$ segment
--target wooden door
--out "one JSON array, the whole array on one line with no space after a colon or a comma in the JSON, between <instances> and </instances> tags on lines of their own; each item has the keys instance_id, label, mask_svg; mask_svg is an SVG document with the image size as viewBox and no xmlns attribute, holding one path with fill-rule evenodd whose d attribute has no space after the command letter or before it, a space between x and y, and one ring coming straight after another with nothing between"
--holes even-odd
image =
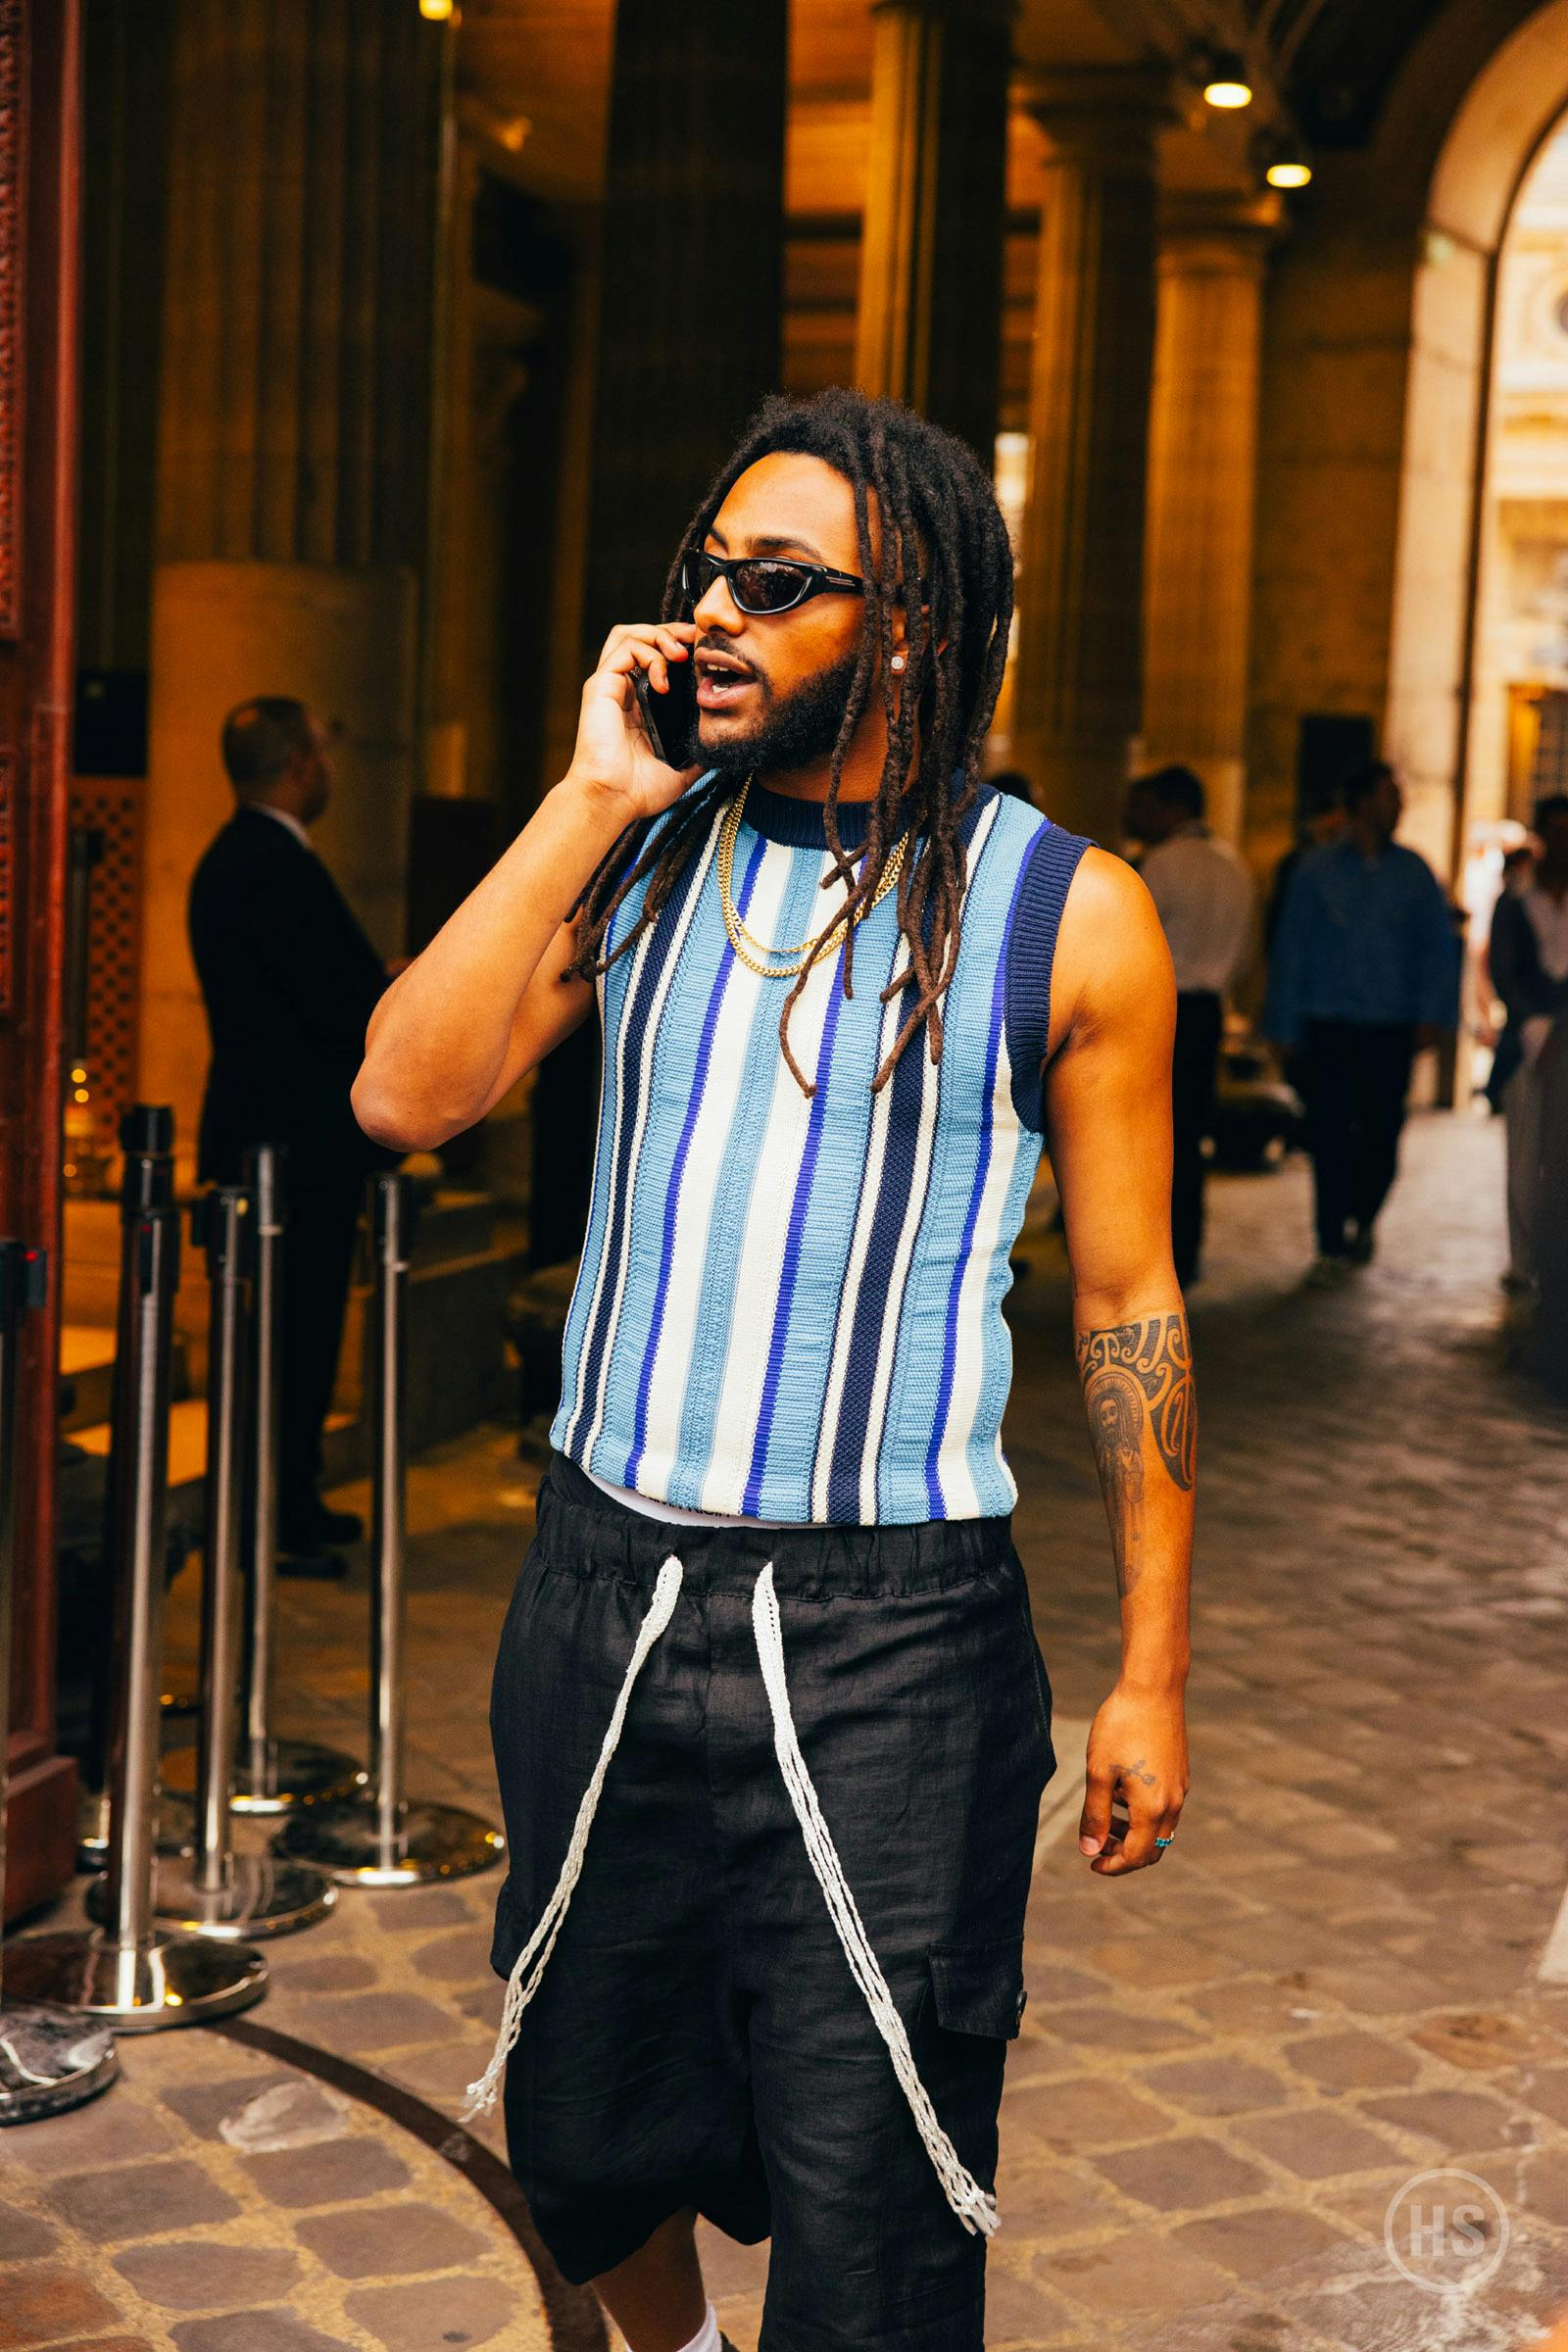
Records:
<instances>
[{"instance_id":1,"label":"wooden door","mask_svg":"<svg viewBox=\"0 0 1568 2352\"><path fill-rule=\"evenodd\" d=\"M73 659L79 87L79 0L0 0L0 1230L47 1251L47 1301L26 1318L19 1360L17 1560L6 1915L31 1907L70 1878L74 1846L74 1768L53 1751L55 1475L62 1218L61 1129L69 744Z\"/></svg>"}]
</instances>

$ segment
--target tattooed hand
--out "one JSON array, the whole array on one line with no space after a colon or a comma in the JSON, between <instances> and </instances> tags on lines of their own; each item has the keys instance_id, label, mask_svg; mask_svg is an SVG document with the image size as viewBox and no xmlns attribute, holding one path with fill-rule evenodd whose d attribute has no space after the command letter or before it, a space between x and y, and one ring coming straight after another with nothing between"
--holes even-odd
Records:
<instances>
[{"instance_id":1,"label":"tattooed hand","mask_svg":"<svg viewBox=\"0 0 1568 2352\"><path fill-rule=\"evenodd\" d=\"M1173 1837L1189 1785L1184 1712L1180 1690L1164 1695L1137 1693L1119 1686L1098 1712L1089 1737L1085 1799L1080 1826L1079 1850L1091 1859L1091 1868L1100 1875L1118 1875L1158 1862L1164 1850L1154 1843L1158 1837Z\"/></svg>"}]
</instances>

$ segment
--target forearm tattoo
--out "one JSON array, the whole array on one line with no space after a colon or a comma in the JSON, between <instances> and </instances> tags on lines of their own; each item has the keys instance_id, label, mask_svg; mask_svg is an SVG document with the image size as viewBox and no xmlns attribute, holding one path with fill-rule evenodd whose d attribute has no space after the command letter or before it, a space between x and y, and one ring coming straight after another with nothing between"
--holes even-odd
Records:
<instances>
[{"instance_id":1,"label":"forearm tattoo","mask_svg":"<svg viewBox=\"0 0 1568 2352\"><path fill-rule=\"evenodd\" d=\"M1111 1520L1119 1590L1124 1595L1136 1582L1144 1526L1145 1480L1144 1436L1146 1415L1163 1467L1179 1490L1192 1491L1196 1465L1196 1397L1186 1321L1181 1312L1167 1312L1126 1324L1083 1333L1077 1338L1077 1356L1100 1476Z\"/></svg>"}]
</instances>

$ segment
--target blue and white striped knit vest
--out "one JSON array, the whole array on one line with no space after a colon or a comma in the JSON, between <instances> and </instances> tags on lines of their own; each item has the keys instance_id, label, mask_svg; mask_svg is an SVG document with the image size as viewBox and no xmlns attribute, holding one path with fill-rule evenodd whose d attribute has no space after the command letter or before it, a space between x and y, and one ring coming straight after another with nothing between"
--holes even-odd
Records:
<instances>
[{"instance_id":1,"label":"blue and white striped knit vest","mask_svg":"<svg viewBox=\"0 0 1568 2352\"><path fill-rule=\"evenodd\" d=\"M786 982L753 974L728 945L714 865L717 815L654 924L597 983L605 1045L597 1153L587 1236L568 1315L554 1445L607 1482L681 1507L795 1522L906 1522L1007 1513L1018 1494L999 1442L1012 1354L1001 1304L1042 1143L1042 1080L1056 925L1084 842L988 786L964 822L968 868L957 965L944 1003L944 1053L934 1065L922 1027L875 1096L869 1085L914 999L907 988L884 1007L879 995L904 958L894 891L858 927L851 1000L843 997L841 954L816 965L791 1013L790 1045L817 1091L807 1099L784 1063L776 1031ZM734 853L735 900L752 933L782 948L814 934L842 890L818 888L829 867L820 809L752 785ZM840 838L851 849L864 838L865 808L839 809ZM642 885L618 908L610 945L623 939L641 905Z\"/></svg>"}]
</instances>

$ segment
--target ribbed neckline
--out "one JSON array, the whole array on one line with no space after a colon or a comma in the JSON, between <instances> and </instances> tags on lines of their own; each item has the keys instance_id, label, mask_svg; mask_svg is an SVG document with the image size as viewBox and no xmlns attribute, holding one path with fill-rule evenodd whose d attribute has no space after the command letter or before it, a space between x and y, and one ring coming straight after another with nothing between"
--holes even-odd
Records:
<instances>
[{"instance_id":1,"label":"ribbed neckline","mask_svg":"<svg viewBox=\"0 0 1568 2352\"><path fill-rule=\"evenodd\" d=\"M742 822L768 840L808 848L822 848L825 844L824 803L802 800L777 793L755 780L747 792ZM871 802L838 803L836 813L840 842L847 848L858 847L867 836Z\"/></svg>"}]
</instances>

